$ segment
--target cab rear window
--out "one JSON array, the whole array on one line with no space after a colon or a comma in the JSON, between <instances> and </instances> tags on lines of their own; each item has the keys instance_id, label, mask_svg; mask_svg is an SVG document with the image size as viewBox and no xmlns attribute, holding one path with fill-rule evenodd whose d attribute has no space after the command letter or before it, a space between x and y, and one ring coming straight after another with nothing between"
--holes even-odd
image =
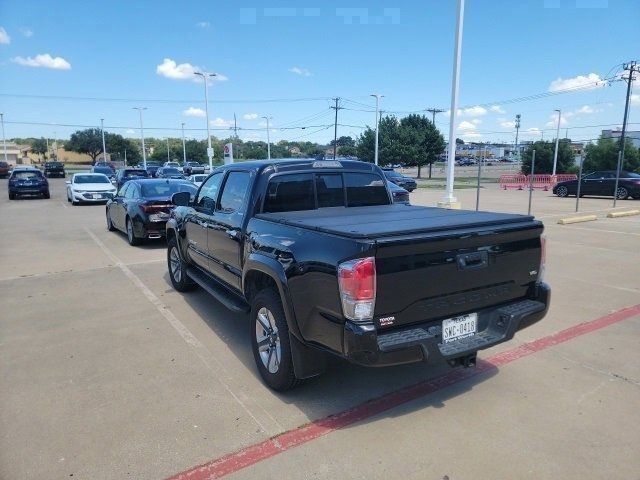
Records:
<instances>
[{"instance_id":1,"label":"cab rear window","mask_svg":"<svg viewBox=\"0 0 640 480\"><path fill-rule=\"evenodd\" d=\"M281 175L271 179L268 185L263 207L263 212L270 213L290 211L313 210L319 208L385 205L390 203L384 180L377 173L357 173L353 172L337 173L328 173L302 173Z\"/></svg>"}]
</instances>

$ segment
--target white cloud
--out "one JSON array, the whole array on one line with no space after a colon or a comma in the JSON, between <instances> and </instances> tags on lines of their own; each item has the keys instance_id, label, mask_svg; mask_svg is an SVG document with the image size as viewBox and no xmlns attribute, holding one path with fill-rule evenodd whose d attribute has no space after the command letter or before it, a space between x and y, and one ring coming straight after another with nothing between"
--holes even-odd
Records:
<instances>
[{"instance_id":1,"label":"white cloud","mask_svg":"<svg viewBox=\"0 0 640 480\"><path fill-rule=\"evenodd\" d=\"M494 105L490 107L490 110L495 113L501 114L505 114L506 112L501 106L497 105Z\"/></svg>"},{"instance_id":2,"label":"white cloud","mask_svg":"<svg viewBox=\"0 0 640 480\"><path fill-rule=\"evenodd\" d=\"M630 97L630 104L633 106L640 106L640 94L632 94Z\"/></svg>"},{"instance_id":3,"label":"white cloud","mask_svg":"<svg viewBox=\"0 0 640 480\"><path fill-rule=\"evenodd\" d=\"M168 58L164 58L163 62L156 67L156 73L161 76L176 80L189 80L197 82L201 82L202 78L194 73L202 69L189 63L184 63L178 64L175 60ZM221 81L225 81L229 79L226 76L218 73L212 80Z\"/></svg>"},{"instance_id":4,"label":"white cloud","mask_svg":"<svg viewBox=\"0 0 640 480\"><path fill-rule=\"evenodd\" d=\"M68 61L61 57L53 57L49 54L39 54L34 57L26 57L26 58L19 56L12 58L11 61L20 65L29 67L40 68L46 68L60 70L67 70L71 69L71 65Z\"/></svg>"},{"instance_id":5,"label":"white cloud","mask_svg":"<svg viewBox=\"0 0 640 480\"><path fill-rule=\"evenodd\" d=\"M595 111L592 107L588 105L584 105L579 109L575 111L575 113L590 114L595 112Z\"/></svg>"},{"instance_id":6,"label":"white cloud","mask_svg":"<svg viewBox=\"0 0 640 480\"><path fill-rule=\"evenodd\" d=\"M125 132L125 134L132 135L136 133L135 130L131 129L127 129Z\"/></svg>"},{"instance_id":7,"label":"white cloud","mask_svg":"<svg viewBox=\"0 0 640 480\"><path fill-rule=\"evenodd\" d=\"M210 22L206 21L199 21L201 22L197 22L196 25L197 26L201 28L209 28L210 26Z\"/></svg>"},{"instance_id":8,"label":"white cloud","mask_svg":"<svg viewBox=\"0 0 640 480\"><path fill-rule=\"evenodd\" d=\"M206 116L206 112L202 109L194 107L189 107L188 109L184 110L183 110L182 114L183 116L194 117L204 117Z\"/></svg>"},{"instance_id":9,"label":"white cloud","mask_svg":"<svg viewBox=\"0 0 640 480\"><path fill-rule=\"evenodd\" d=\"M458 127L459 130L473 130L477 127L476 126L475 124L465 120L460 123Z\"/></svg>"},{"instance_id":10,"label":"white cloud","mask_svg":"<svg viewBox=\"0 0 640 480\"><path fill-rule=\"evenodd\" d=\"M244 114L243 117L246 120L254 120L258 118L260 116L256 113L246 113L248 114Z\"/></svg>"},{"instance_id":11,"label":"white cloud","mask_svg":"<svg viewBox=\"0 0 640 480\"><path fill-rule=\"evenodd\" d=\"M485 115L488 111L484 108L480 106L475 106L462 109L457 109L457 116L476 117ZM451 110L444 111L444 116L450 117Z\"/></svg>"},{"instance_id":12,"label":"white cloud","mask_svg":"<svg viewBox=\"0 0 640 480\"><path fill-rule=\"evenodd\" d=\"M482 138L483 136L482 134L475 132L470 132L460 135L463 140L478 140Z\"/></svg>"},{"instance_id":13,"label":"white cloud","mask_svg":"<svg viewBox=\"0 0 640 480\"><path fill-rule=\"evenodd\" d=\"M228 127L234 124L232 120L226 120L222 118L218 117L217 117L209 122L211 126L224 127Z\"/></svg>"},{"instance_id":14,"label":"white cloud","mask_svg":"<svg viewBox=\"0 0 640 480\"><path fill-rule=\"evenodd\" d=\"M521 131L521 135L526 136L540 136L542 132L538 127L532 127L525 130Z\"/></svg>"},{"instance_id":15,"label":"white cloud","mask_svg":"<svg viewBox=\"0 0 640 480\"><path fill-rule=\"evenodd\" d=\"M478 125L482 123L482 120L481 120L477 118L474 119L470 122L476 125Z\"/></svg>"},{"instance_id":16,"label":"white cloud","mask_svg":"<svg viewBox=\"0 0 640 480\"><path fill-rule=\"evenodd\" d=\"M560 120L560 127L566 126L569 122L569 118L574 117L575 113L570 111L565 113L561 113ZM557 113L549 114L549 121L545 125L546 127L551 128L556 128L558 123L558 117Z\"/></svg>"},{"instance_id":17,"label":"white cloud","mask_svg":"<svg viewBox=\"0 0 640 480\"><path fill-rule=\"evenodd\" d=\"M289 72L302 76L311 76L312 74L308 69L295 66L291 68L290 67Z\"/></svg>"},{"instance_id":18,"label":"white cloud","mask_svg":"<svg viewBox=\"0 0 640 480\"><path fill-rule=\"evenodd\" d=\"M563 79L559 77L555 80L551 82L548 88L548 92L555 92L568 89L576 89L589 90L604 87L606 84L597 73L590 73L587 75L580 75L571 78Z\"/></svg>"},{"instance_id":19,"label":"white cloud","mask_svg":"<svg viewBox=\"0 0 640 480\"><path fill-rule=\"evenodd\" d=\"M29 38L33 36L34 34L33 30L27 27L20 27L19 30L22 35L27 38Z\"/></svg>"},{"instance_id":20,"label":"white cloud","mask_svg":"<svg viewBox=\"0 0 640 480\"><path fill-rule=\"evenodd\" d=\"M515 128L515 121L502 121L501 123L500 121L500 126L504 128L508 128L511 129Z\"/></svg>"},{"instance_id":21,"label":"white cloud","mask_svg":"<svg viewBox=\"0 0 640 480\"><path fill-rule=\"evenodd\" d=\"M0 44L10 44L11 40L10 36L9 35L3 27L0 27Z\"/></svg>"}]
</instances>

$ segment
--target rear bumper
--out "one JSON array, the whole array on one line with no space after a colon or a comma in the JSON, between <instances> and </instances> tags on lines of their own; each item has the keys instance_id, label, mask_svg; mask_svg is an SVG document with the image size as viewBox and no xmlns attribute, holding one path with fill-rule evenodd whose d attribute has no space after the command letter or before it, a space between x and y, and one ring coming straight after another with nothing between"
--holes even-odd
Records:
<instances>
[{"instance_id":1,"label":"rear bumper","mask_svg":"<svg viewBox=\"0 0 640 480\"><path fill-rule=\"evenodd\" d=\"M397 330L379 333L373 324L358 324L347 322L344 329L344 356L354 363L367 366L386 366L424 361L430 362L451 361L466 357L478 351L509 340L514 336L516 332L533 324L542 319L548 311L550 296L550 289L548 285L541 283L536 286L533 298L515 301L478 311L478 332L474 336L445 344L441 343L441 321L432 321Z\"/></svg>"},{"instance_id":2,"label":"rear bumper","mask_svg":"<svg viewBox=\"0 0 640 480\"><path fill-rule=\"evenodd\" d=\"M12 187L8 189L9 194L22 195L46 195L49 191L49 186L43 186L41 187L37 186L31 187Z\"/></svg>"}]
</instances>

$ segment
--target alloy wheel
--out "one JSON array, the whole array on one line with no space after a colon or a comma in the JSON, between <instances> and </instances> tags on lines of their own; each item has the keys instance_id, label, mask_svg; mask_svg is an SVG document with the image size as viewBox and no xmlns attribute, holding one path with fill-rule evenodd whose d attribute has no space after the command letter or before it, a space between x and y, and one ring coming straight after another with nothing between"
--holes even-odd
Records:
<instances>
[{"instance_id":1,"label":"alloy wheel","mask_svg":"<svg viewBox=\"0 0 640 480\"><path fill-rule=\"evenodd\" d=\"M176 283L180 282L182 278L182 267L180 257L177 249L175 246L170 249L170 264L171 274Z\"/></svg>"},{"instance_id":2,"label":"alloy wheel","mask_svg":"<svg viewBox=\"0 0 640 480\"><path fill-rule=\"evenodd\" d=\"M274 374L278 372L281 360L281 352L280 339L274 316L270 310L263 306L258 312L255 324L255 332L258 348L258 352L264 366L270 374Z\"/></svg>"}]
</instances>

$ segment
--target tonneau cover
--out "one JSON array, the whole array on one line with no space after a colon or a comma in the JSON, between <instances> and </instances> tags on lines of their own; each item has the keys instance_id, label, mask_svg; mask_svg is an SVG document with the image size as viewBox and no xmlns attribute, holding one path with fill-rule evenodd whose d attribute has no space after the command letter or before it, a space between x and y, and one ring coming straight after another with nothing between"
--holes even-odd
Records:
<instances>
[{"instance_id":1,"label":"tonneau cover","mask_svg":"<svg viewBox=\"0 0 640 480\"><path fill-rule=\"evenodd\" d=\"M488 212L480 212L464 210L454 210L430 207L399 205L384 205L380 206L352 207L348 208L340 207L301 211L273 213L263 213L256 215L257 218L289 225L357 239L365 239L412 234L422 232L432 232L457 228L481 227L502 224L529 222L533 220L533 216Z\"/></svg>"}]
</instances>

